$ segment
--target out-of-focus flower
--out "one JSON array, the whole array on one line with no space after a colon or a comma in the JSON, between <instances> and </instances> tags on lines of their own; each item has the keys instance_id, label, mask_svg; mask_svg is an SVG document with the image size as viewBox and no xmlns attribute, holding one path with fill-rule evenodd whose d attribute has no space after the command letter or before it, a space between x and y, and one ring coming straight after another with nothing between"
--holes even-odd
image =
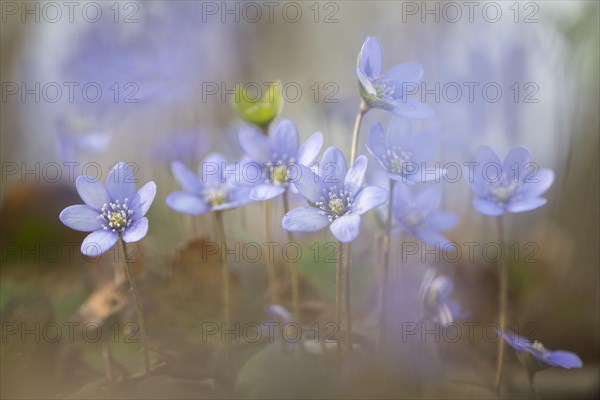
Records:
<instances>
[{"instance_id":1,"label":"out-of-focus flower","mask_svg":"<svg viewBox=\"0 0 600 400\"><path fill-rule=\"evenodd\" d=\"M96 179L88 176L79 176L76 181L76 188L81 198L85 204L69 206L60 213L59 218L65 225L73 229L84 232L92 232L84 240L81 247L82 254L89 256L97 256L109 250L117 241L121 237L124 242L136 242L145 237L148 229L148 220L145 216L153 201L156 193L156 184L151 181L144 185L136 193L136 182L133 169L129 164L120 161L111 169L106 182L106 186Z\"/></svg>"},{"instance_id":2,"label":"out-of-focus flower","mask_svg":"<svg viewBox=\"0 0 600 400\"><path fill-rule=\"evenodd\" d=\"M59 156L62 161L69 162L73 162L80 161L83 154L100 154L106 150L110 144L112 137L112 132L108 131L98 131L87 128L80 132L73 132L67 125L65 121L61 119L58 123L58 129L57 136Z\"/></svg>"},{"instance_id":3,"label":"out-of-focus flower","mask_svg":"<svg viewBox=\"0 0 600 400\"><path fill-rule=\"evenodd\" d=\"M415 62L402 63L395 66L383 74L383 52L379 40L375 37L367 37L358 56L358 63L356 69L361 95L369 107L385 109L401 117L416 119L430 118L433 114L432 109L426 104L408 98L406 91L409 87L416 88L421 83L424 73L422 65Z\"/></svg>"},{"instance_id":4,"label":"out-of-focus flower","mask_svg":"<svg viewBox=\"0 0 600 400\"><path fill-rule=\"evenodd\" d=\"M284 216L282 223L283 228L289 231L300 232L314 232L329 226L331 231L340 242L351 242L359 236L360 230L360 215L385 203L388 199L388 191L376 186L363 187L368 160L365 156L359 156L353 165L348 169L344 156L338 148L330 147L324 153L321 161L318 165L318 175L304 165L299 165L300 175L294 183L300 194L308 201L310 205L293 209Z\"/></svg>"},{"instance_id":5,"label":"out-of-focus flower","mask_svg":"<svg viewBox=\"0 0 600 400\"><path fill-rule=\"evenodd\" d=\"M451 244L449 240L440 233L452 229L458 224L459 220L458 216L452 213L440 211L438 209L440 205L442 196L440 187L434 186L426 188L415 196L412 195L411 187L398 182L394 187L393 213L400 229L404 232L408 233L431 245L439 245L441 248Z\"/></svg>"},{"instance_id":6,"label":"out-of-focus flower","mask_svg":"<svg viewBox=\"0 0 600 400\"><path fill-rule=\"evenodd\" d=\"M538 171L538 166L531 161L531 154L527 148L520 146L512 148L502 164L496 153L489 146L481 146L478 150L476 156L476 164L473 177L469 177L472 189L478 197L473 201L473 205L480 213L491 216L500 216L506 211L515 212L523 212L533 210L546 204L547 199L541 197L553 183L554 177L553 171L549 169L542 169Z\"/></svg>"},{"instance_id":7,"label":"out-of-focus flower","mask_svg":"<svg viewBox=\"0 0 600 400\"><path fill-rule=\"evenodd\" d=\"M262 98L249 98L246 87L240 86L238 87L234 96L233 107L239 114L243 118L248 122L264 130L266 130L270 124L280 113L283 107L283 102L281 88L281 82L273 82L265 93Z\"/></svg>"},{"instance_id":8,"label":"out-of-focus flower","mask_svg":"<svg viewBox=\"0 0 600 400\"><path fill-rule=\"evenodd\" d=\"M187 165L191 165L198 161L200 156L208 147L207 143L208 139L206 135L202 132L195 131L193 132L179 132L167 137L162 138L155 143L152 150L153 159L170 163L174 161L180 161Z\"/></svg>"},{"instance_id":9,"label":"out-of-focus flower","mask_svg":"<svg viewBox=\"0 0 600 400\"><path fill-rule=\"evenodd\" d=\"M425 131L413 137L409 120L395 117L390 121L386 134L380 124L373 125L370 132L367 148L382 166L390 179L410 184L440 179L446 172L441 169L429 170L425 168L425 163L431 160L436 150L437 142L435 136L431 133Z\"/></svg>"},{"instance_id":10,"label":"out-of-focus flower","mask_svg":"<svg viewBox=\"0 0 600 400\"><path fill-rule=\"evenodd\" d=\"M458 302L449 298L453 288L453 283L451 279L445 276L438 276L433 269L428 268L426 272L420 287L420 297L423 309L426 316L434 321L443 325L447 325L458 319L466 317L467 313L463 312Z\"/></svg>"},{"instance_id":11,"label":"out-of-focus flower","mask_svg":"<svg viewBox=\"0 0 600 400\"><path fill-rule=\"evenodd\" d=\"M292 171L297 169L297 165L311 166L321 149L323 142L323 136L321 132L314 133L303 145L299 147L299 137L296 125L291 120L283 120L276 125L268 137L263 134L253 127L243 127L239 133L239 142L251 163L257 163L262 172L264 181L251 189L250 196L253 200L267 200L282 194L286 191L292 179Z\"/></svg>"},{"instance_id":12,"label":"out-of-focus flower","mask_svg":"<svg viewBox=\"0 0 600 400\"><path fill-rule=\"evenodd\" d=\"M516 350L518 358L532 375L539 371L552 367L560 367L568 369L573 368L581 368L583 364L580 358L575 354L571 352L560 350L552 351L545 348L540 342L536 341L532 342L525 338L517 335L512 332L509 331L505 332L498 332L507 343Z\"/></svg>"},{"instance_id":13,"label":"out-of-focus flower","mask_svg":"<svg viewBox=\"0 0 600 400\"><path fill-rule=\"evenodd\" d=\"M166 200L167 205L176 211L195 215L234 208L244 205L252 201L249 196L250 187L243 184L242 178L235 166L230 165L221 154L213 153L205 158L200 164L199 172L200 177L180 162L174 161L171 166L173 174L184 190L170 193Z\"/></svg>"}]
</instances>

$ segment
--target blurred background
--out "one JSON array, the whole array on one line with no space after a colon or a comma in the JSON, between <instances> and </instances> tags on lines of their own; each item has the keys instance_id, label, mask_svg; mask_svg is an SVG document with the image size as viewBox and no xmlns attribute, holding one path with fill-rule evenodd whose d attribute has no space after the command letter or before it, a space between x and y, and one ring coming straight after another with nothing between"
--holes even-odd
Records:
<instances>
[{"instance_id":1,"label":"blurred background","mask_svg":"<svg viewBox=\"0 0 600 400\"><path fill-rule=\"evenodd\" d=\"M599 185L599 3L580 1L474 3L473 9L459 3L380 1L248 2L155 1L82 2L2 2L1 25L1 223L2 397L103 397L107 346L124 376L141 367L137 344L77 341L4 340L10 322L100 321L105 326L135 318L127 294L114 286L113 253L91 261L80 256L79 245L84 235L63 227L57 216L64 207L79 202L73 177L85 173L104 178L117 160L136 163L139 185L151 179L159 185L147 237L136 247L137 267L155 362L167 365L160 375L121 396L262 396L253 387L265 377L240 378L237 374L254 350L240 350L235 371L224 371L217 351L200 343L201 322L219 319L218 266L212 261L198 263L203 243L214 236L210 216L186 217L167 209L164 198L177 187L168 165L176 158L194 166L208 153L219 150L235 161L243 154L237 143L237 130L245 123L231 108L235 83L265 90L269 82L281 80L285 104L281 116L296 121L303 141L316 130L324 133L326 147L334 145L349 153L352 128L360 100L355 71L356 57L366 36L378 36L384 49L384 70L401 62L417 60L425 67L424 83L415 95L435 109L435 118L414 123L415 130L432 130L440 140L436 160L443 163L470 161L479 145L491 145L503 157L513 145L528 146L537 164L557 173L546 206L528 213L506 215L506 236L524 252L511 265L510 321L535 328L522 334L542 341L548 348L575 351L585 363L581 370L540 372L538 383L542 396L593 398L599 391L600 322ZM484 389L493 379L495 343L462 342L436 350L435 362L413 363L423 352L418 345L408 359L400 354L396 374L415 365L419 385L402 381L389 393L379 393L368 383L372 376L356 380L346 394L400 397L494 396ZM474 322L495 322L497 267L478 251L471 261L465 255L457 262L427 260L427 264L454 280L453 294ZM353 302L357 335L369 342L375 323L373 315L382 224L372 212L353 251ZM313 258L307 250L299 265L302 280L303 322L325 321L333 315L335 266ZM493 221L472 209L469 184L463 179L455 183L443 182L443 208L459 215L462 223L447 236L456 243L496 241ZM232 264L239 320L267 320L264 266L242 260ZM230 242L264 241L261 205L253 204L225 215ZM515 395L528 394L526 374L512 354L507 357L509 382ZM373 109L363 119L360 153L372 123L389 121L387 113ZM327 231L295 238L304 244L333 242L334 238ZM274 202L273 232L279 240L285 236L280 228L281 203ZM289 306L289 288L280 265L282 304ZM446 371L450 364L460 372L449 390ZM398 310L412 303L398 299ZM392 259L400 264L399 245ZM535 262L525 260L530 248Z\"/></svg>"}]
</instances>

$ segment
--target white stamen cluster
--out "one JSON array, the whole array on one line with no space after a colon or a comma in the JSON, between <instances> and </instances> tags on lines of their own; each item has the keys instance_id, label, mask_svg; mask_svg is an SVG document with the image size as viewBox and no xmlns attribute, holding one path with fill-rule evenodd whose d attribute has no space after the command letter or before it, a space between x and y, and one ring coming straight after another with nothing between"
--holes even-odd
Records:
<instances>
[{"instance_id":1,"label":"white stamen cluster","mask_svg":"<svg viewBox=\"0 0 600 400\"><path fill-rule=\"evenodd\" d=\"M546 350L544 346L540 342L536 340L537 341L534 341L532 345L533 345L534 348L542 353L544 353Z\"/></svg>"},{"instance_id":2,"label":"white stamen cluster","mask_svg":"<svg viewBox=\"0 0 600 400\"><path fill-rule=\"evenodd\" d=\"M390 84L390 80L385 78L382 76L376 76L372 78L372 83L376 91L377 97L381 99L390 99L393 95L395 91L395 87Z\"/></svg>"},{"instance_id":3,"label":"white stamen cluster","mask_svg":"<svg viewBox=\"0 0 600 400\"><path fill-rule=\"evenodd\" d=\"M383 160L388 170L396 174L402 175L405 171L404 170L405 166L409 163L411 163L412 153L408 152L399 147L395 147L387 150Z\"/></svg>"},{"instance_id":4,"label":"white stamen cluster","mask_svg":"<svg viewBox=\"0 0 600 400\"><path fill-rule=\"evenodd\" d=\"M217 187L219 188L211 187L206 187L203 192L203 197L204 201L212 207L215 207L224 204L227 200L227 191L225 187Z\"/></svg>"},{"instance_id":5,"label":"white stamen cluster","mask_svg":"<svg viewBox=\"0 0 600 400\"><path fill-rule=\"evenodd\" d=\"M131 215L135 212L127 206L128 198L125 199L122 205L118 199L113 203L105 203L101 209L101 214L99 214L97 218L103 221L102 226L103 230L110 230L113 232L122 232L133 223L132 222Z\"/></svg>"},{"instance_id":6,"label":"white stamen cluster","mask_svg":"<svg viewBox=\"0 0 600 400\"><path fill-rule=\"evenodd\" d=\"M344 215L351 210L353 198L348 190L338 190L336 186L333 186L326 194L326 196L322 196L319 201L314 204L320 209L319 214L327 216L330 222L331 222Z\"/></svg>"},{"instance_id":7,"label":"white stamen cluster","mask_svg":"<svg viewBox=\"0 0 600 400\"><path fill-rule=\"evenodd\" d=\"M289 169L288 171L287 165L294 162L294 158L289 156L285 153L280 155L277 153L273 153L271 159L278 161L269 163L269 177L265 183L274 184L280 186L287 185L290 179Z\"/></svg>"},{"instance_id":8,"label":"white stamen cluster","mask_svg":"<svg viewBox=\"0 0 600 400\"><path fill-rule=\"evenodd\" d=\"M520 182L517 180L508 180L504 174L501 179L497 182L492 184L489 190L489 194L492 200L499 204L506 204L510 200L514 199L518 192L520 187Z\"/></svg>"},{"instance_id":9,"label":"white stamen cluster","mask_svg":"<svg viewBox=\"0 0 600 400\"><path fill-rule=\"evenodd\" d=\"M427 219L428 213L418 209L414 208L404 216L402 220L404 224L408 229L412 229L417 227Z\"/></svg>"}]
</instances>

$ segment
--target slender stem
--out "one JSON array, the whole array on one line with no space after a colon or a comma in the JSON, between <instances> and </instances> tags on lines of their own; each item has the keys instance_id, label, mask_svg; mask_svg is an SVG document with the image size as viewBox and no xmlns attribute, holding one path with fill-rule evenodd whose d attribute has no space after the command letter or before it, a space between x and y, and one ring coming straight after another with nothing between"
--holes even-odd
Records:
<instances>
[{"instance_id":1,"label":"slender stem","mask_svg":"<svg viewBox=\"0 0 600 400\"><path fill-rule=\"evenodd\" d=\"M506 332L507 308L508 286L508 271L506 263L502 254L500 257L499 298L499 325L501 332ZM503 367L504 362L505 342L504 340L499 340L498 343L497 364L495 384L496 390L498 393L500 390ZM501 251L504 251L504 225L502 216L500 216L496 219L498 234L498 238Z\"/></svg>"},{"instance_id":2,"label":"slender stem","mask_svg":"<svg viewBox=\"0 0 600 400\"><path fill-rule=\"evenodd\" d=\"M270 304L279 304L276 288L276 273L274 260L268 257L266 262L268 278L268 285ZM268 201L264 201L265 225L265 241L270 244L272 240L272 234L271 230L272 226L272 204L270 200L266 200Z\"/></svg>"},{"instance_id":3,"label":"slender stem","mask_svg":"<svg viewBox=\"0 0 600 400\"><path fill-rule=\"evenodd\" d=\"M215 227L217 235L217 240L220 244L220 259L222 275L223 293L224 308L223 309L223 319L226 326L229 326L230 322L230 294L229 271L226 255L226 239L223 218L223 210L214 212Z\"/></svg>"},{"instance_id":4,"label":"slender stem","mask_svg":"<svg viewBox=\"0 0 600 400\"><path fill-rule=\"evenodd\" d=\"M338 332L341 332L342 320L342 288L343 256L343 244L340 242L338 242L338 247L337 252L338 260L336 272L336 325ZM343 344L345 338L343 334L341 334L336 347L337 355L337 361L338 373L340 372L341 368L342 342Z\"/></svg>"},{"instance_id":5,"label":"slender stem","mask_svg":"<svg viewBox=\"0 0 600 400\"><path fill-rule=\"evenodd\" d=\"M530 389L534 398L535 399L539 399L539 396L535 387L534 378L536 373L528 372L529 383L530 385Z\"/></svg>"},{"instance_id":6,"label":"slender stem","mask_svg":"<svg viewBox=\"0 0 600 400\"><path fill-rule=\"evenodd\" d=\"M294 317L296 323L300 323L300 317L299 294L299 282L297 266L294 261L290 261L290 267L292 290L292 309ZM288 193L286 190L283 194L283 200L284 214L287 214L289 210L289 204ZM286 230L288 243L291 243L293 239L292 236L292 232Z\"/></svg>"},{"instance_id":7,"label":"slender stem","mask_svg":"<svg viewBox=\"0 0 600 400\"><path fill-rule=\"evenodd\" d=\"M393 215L393 194L395 182L394 180L390 180L389 189L388 212L383 243L383 267L380 294L379 338L378 345L378 350L382 355L384 347L385 349L387 338L387 298L388 276L390 252L390 240Z\"/></svg>"},{"instance_id":8,"label":"slender stem","mask_svg":"<svg viewBox=\"0 0 600 400\"><path fill-rule=\"evenodd\" d=\"M347 351L348 355L352 355L352 337L351 310L350 283L350 279L351 249L351 244L347 243L346 247L345 262L345 300L346 334L346 339Z\"/></svg>"},{"instance_id":9,"label":"slender stem","mask_svg":"<svg viewBox=\"0 0 600 400\"><path fill-rule=\"evenodd\" d=\"M365 115L369 108L367 104L363 99L361 102L356 118L353 130L352 142L350 162L350 165L353 164L356 158L358 149L359 136L361 124L364 115Z\"/></svg>"},{"instance_id":10,"label":"slender stem","mask_svg":"<svg viewBox=\"0 0 600 400\"><path fill-rule=\"evenodd\" d=\"M144 319L142 311L141 302L133 274L132 272L131 263L127 249L126 243L121 238L122 248L124 253L125 263L125 268L127 276L134 299L137 316L144 359L145 371L147 375L150 371L150 361L148 351L147 339Z\"/></svg>"}]
</instances>

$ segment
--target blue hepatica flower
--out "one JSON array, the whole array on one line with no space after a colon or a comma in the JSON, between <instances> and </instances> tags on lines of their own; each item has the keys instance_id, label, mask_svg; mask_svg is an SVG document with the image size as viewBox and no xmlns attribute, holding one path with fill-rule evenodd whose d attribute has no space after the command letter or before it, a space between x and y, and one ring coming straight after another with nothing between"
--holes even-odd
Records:
<instances>
[{"instance_id":1,"label":"blue hepatica flower","mask_svg":"<svg viewBox=\"0 0 600 400\"><path fill-rule=\"evenodd\" d=\"M367 148L381 165L390 179L410 184L440 179L446 172L442 169L426 169L425 163L431 160L436 150L437 144L435 136L428 132L423 132L415 136L411 133L410 121L395 117L390 121L386 135L380 123L372 126L369 138Z\"/></svg>"},{"instance_id":2,"label":"blue hepatica flower","mask_svg":"<svg viewBox=\"0 0 600 400\"><path fill-rule=\"evenodd\" d=\"M440 233L455 228L459 221L459 217L452 213L440 211L438 209L440 205L442 196L440 187L434 186L426 188L414 197L411 191L411 187L398 182L394 187L394 191L393 212L399 227L402 231L410 234L420 239L424 242L431 245L438 245L441 247L452 246L449 240Z\"/></svg>"},{"instance_id":3,"label":"blue hepatica flower","mask_svg":"<svg viewBox=\"0 0 600 400\"><path fill-rule=\"evenodd\" d=\"M299 165L300 175L294 183L300 194L308 201L310 205L293 209L284 216L282 223L284 229L295 232L314 232L329 226L331 231L340 242L351 242L359 236L360 230L360 215L385 203L388 198L388 190L375 186L363 187L368 160L365 156L359 156L353 165L348 169L344 156L338 148L330 147L324 153L321 161L318 165L318 174L303 165Z\"/></svg>"},{"instance_id":4,"label":"blue hepatica flower","mask_svg":"<svg viewBox=\"0 0 600 400\"><path fill-rule=\"evenodd\" d=\"M156 186L154 182L148 182L136 192L136 186L133 168L127 163L119 162L111 169L106 182L106 186L95 178L84 176L79 176L76 181L76 188L81 198L85 204L69 206L62 211L59 216L60 220L67 226L78 231L91 232L84 240L81 247L82 253L87 256L97 256L109 250L117 241L121 237L124 242L136 242L145 237L148 229L148 220L145 216L153 201L156 193Z\"/></svg>"},{"instance_id":5,"label":"blue hepatica flower","mask_svg":"<svg viewBox=\"0 0 600 400\"><path fill-rule=\"evenodd\" d=\"M250 161L258 164L262 171L263 181L251 189L250 196L253 200L268 200L284 193L290 185L293 180L294 171L298 171L297 166L302 165L310 167L320 151L323 144L323 136L321 132L314 133L303 145L299 147L299 137L296 125L291 120L283 120L276 125L268 137L253 127L243 127L239 133L239 143Z\"/></svg>"},{"instance_id":6,"label":"blue hepatica flower","mask_svg":"<svg viewBox=\"0 0 600 400\"><path fill-rule=\"evenodd\" d=\"M202 131L194 131L192 132L179 132L164 138L159 139L152 148L152 154L153 158L170 163L174 161L183 161L186 165L190 165L200 160L200 155L207 149L207 137Z\"/></svg>"},{"instance_id":7,"label":"blue hepatica flower","mask_svg":"<svg viewBox=\"0 0 600 400\"><path fill-rule=\"evenodd\" d=\"M171 166L174 175L184 190L170 193L166 200L167 205L176 211L189 214L197 215L213 211L219 211L239 207L252 201L249 196L250 187L244 185L237 168L233 164L228 164L226 160L221 154L213 153L205 158L200 164L199 172L201 176L197 175L179 161L174 161Z\"/></svg>"},{"instance_id":8,"label":"blue hepatica flower","mask_svg":"<svg viewBox=\"0 0 600 400\"><path fill-rule=\"evenodd\" d=\"M512 347L516 350L518 358L525 367L533 374L539 371L552 367L560 367L568 369L573 368L581 368L583 364L580 358L575 354L571 352L559 350L554 351L548 350L538 341L532 342L525 338L517 335L509 331L507 332L499 332L504 340Z\"/></svg>"},{"instance_id":9,"label":"blue hepatica flower","mask_svg":"<svg viewBox=\"0 0 600 400\"><path fill-rule=\"evenodd\" d=\"M382 73L383 67L383 53L381 45L378 39L374 37L367 37L359 53L356 71L359 81L361 94L366 103L371 107L388 110L401 117L416 119L430 118L433 114L432 109L426 104L414 100L407 97L407 89L415 89L420 85L425 71L420 63L412 62L402 63L395 66L385 73Z\"/></svg>"},{"instance_id":10,"label":"blue hepatica flower","mask_svg":"<svg viewBox=\"0 0 600 400\"><path fill-rule=\"evenodd\" d=\"M474 176L471 182L471 187L478 197L473 201L473 205L480 213L491 216L500 216L506 211L515 212L523 212L533 210L546 204L547 199L540 197L552 185L554 178L553 170L547 169L537 170L537 166L531 160L531 154L527 148L519 146L512 148L503 163L492 149L486 146L482 146L478 150L476 157L476 165L474 169Z\"/></svg>"},{"instance_id":11,"label":"blue hepatica flower","mask_svg":"<svg viewBox=\"0 0 600 400\"><path fill-rule=\"evenodd\" d=\"M427 269L419 290L420 294L421 303L423 307L425 315L434 321L443 325L448 325L458 319L465 318L468 314L462 311L460 305L457 301L450 299L450 295L453 290L453 282L449 277L437 275L432 268Z\"/></svg>"},{"instance_id":12,"label":"blue hepatica flower","mask_svg":"<svg viewBox=\"0 0 600 400\"><path fill-rule=\"evenodd\" d=\"M74 132L68 127L66 122L62 119L57 122L58 128L57 138L59 154L62 161L69 162L80 161L82 154L99 154L103 152L109 147L112 137L112 132L104 130L95 130L87 128L81 132Z\"/></svg>"}]
</instances>

